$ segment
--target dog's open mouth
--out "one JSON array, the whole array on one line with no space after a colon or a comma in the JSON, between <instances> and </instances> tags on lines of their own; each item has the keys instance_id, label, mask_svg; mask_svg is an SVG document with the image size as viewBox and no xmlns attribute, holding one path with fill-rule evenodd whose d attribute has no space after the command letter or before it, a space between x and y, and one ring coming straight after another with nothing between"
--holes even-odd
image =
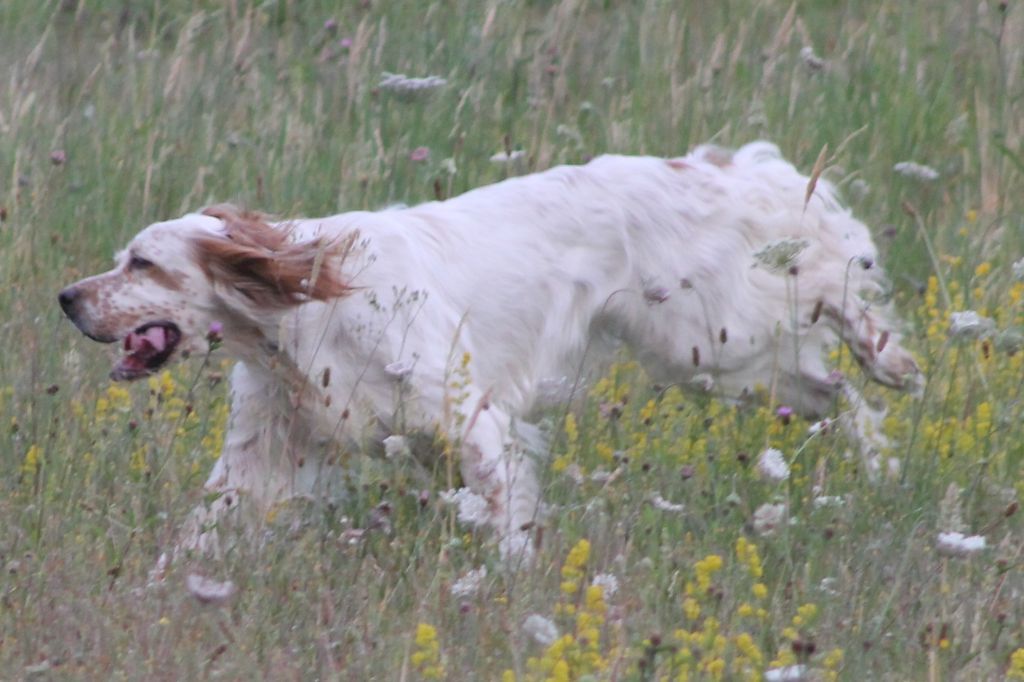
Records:
<instances>
[{"instance_id":1,"label":"dog's open mouth","mask_svg":"<svg viewBox=\"0 0 1024 682\"><path fill-rule=\"evenodd\" d=\"M180 329L173 323L160 321L144 324L128 334L123 340L123 348L126 353L114 367L110 376L114 381L128 381L142 378L155 372L167 362L181 339Z\"/></svg>"}]
</instances>

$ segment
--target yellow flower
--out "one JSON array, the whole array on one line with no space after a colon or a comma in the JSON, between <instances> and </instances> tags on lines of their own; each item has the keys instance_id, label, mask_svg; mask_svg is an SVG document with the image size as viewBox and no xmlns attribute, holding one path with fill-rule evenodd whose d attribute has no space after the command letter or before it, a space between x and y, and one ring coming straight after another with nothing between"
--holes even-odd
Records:
<instances>
[{"instance_id":1,"label":"yellow flower","mask_svg":"<svg viewBox=\"0 0 1024 682\"><path fill-rule=\"evenodd\" d=\"M699 589L703 592L706 592L710 586L713 574L719 571L724 564L722 557L718 555L712 554L699 561L695 565L695 571Z\"/></svg>"},{"instance_id":2,"label":"yellow flower","mask_svg":"<svg viewBox=\"0 0 1024 682\"><path fill-rule=\"evenodd\" d=\"M1007 680L1024 680L1024 647L1015 650L1010 657L1010 664L1007 673Z\"/></svg>"},{"instance_id":3,"label":"yellow flower","mask_svg":"<svg viewBox=\"0 0 1024 682\"><path fill-rule=\"evenodd\" d=\"M768 590L766 585L762 583L756 583L752 588L752 592L754 596L758 599L765 599L768 595Z\"/></svg>"},{"instance_id":4,"label":"yellow flower","mask_svg":"<svg viewBox=\"0 0 1024 682\"><path fill-rule=\"evenodd\" d=\"M431 625L421 622L417 627L414 640L415 650L411 657L411 661L424 679L442 679L444 675L444 669L440 661L440 646L438 641L436 629Z\"/></svg>"},{"instance_id":5,"label":"yellow flower","mask_svg":"<svg viewBox=\"0 0 1024 682\"><path fill-rule=\"evenodd\" d=\"M38 472L43 458L41 449L38 445L34 444L29 447L25 455L20 471L29 476L33 476Z\"/></svg>"}]
</instances>

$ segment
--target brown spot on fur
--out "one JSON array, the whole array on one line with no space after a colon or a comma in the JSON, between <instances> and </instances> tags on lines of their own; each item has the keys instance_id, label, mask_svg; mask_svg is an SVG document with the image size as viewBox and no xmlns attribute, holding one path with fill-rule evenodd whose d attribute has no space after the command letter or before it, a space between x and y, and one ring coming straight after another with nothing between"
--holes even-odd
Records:
<instances>
[{"instance_id":1,"label":"brown spot on fur","mask_svg":"<svg viewBox=\"0 0 1024 682\"><path fill-rule=\"evenodd\" d=\"M813 324L817 323L821 316L823 309L824 303L822 300L818 300L812 312L811 319L811 323Z\"/></svg>"},{"instance_id":2,"label":"brown spot on fur","mask_svg":"<svg viewBox=\"0 0 1024 682\"><path fill-rule=\"evenodd\" d=\"M204 210L202 214L224 220L226 237L205 237L195 242L197 261L210 280L228 283L258 306L285 307L300 304L310 299L323 300L345 296L353 289L340 278L339 265L350 251L354 242L354 235L340 240L315 239L307 242L292 242L289 231L270 225L263 214L239 210L231 206L219 205Z\"/></svg>"},{"instance_id":3,"label":"brown spot on fur","mask_svg":"<svg viewBox=\"0 0 1024 682\"><path fill-rule=\"evenodd\" d=\"M155 265L146 269L145 274L152 279L159 285L164 288L173 291L180 291L182 287L181 284L181 277L167 271L157 265Z\"/></svg>"},{"instance_id":4,"label":"brown spot on fur","mask_svg":"<svg viewBox=\"0 0 1024 682\"><path fill-rule=\"evenodd\" d=\"M884 330L880 335L877 341L876 346L876 350L879 354L884 350L889 340L890 336L890 332L888 330Z\"/></svg>"},{"instance_id":5,"label":"brown spot on fur","mask_svg":"<svg viewBox=\"0 0 1024 682\"><path fill-rule=\"evenodd\" d=\"M666 161L668 166L676 170L687 170L691 168L691 166L685 162L681 160L677 159L670 159Z\"/></svg>"}]
</instances>

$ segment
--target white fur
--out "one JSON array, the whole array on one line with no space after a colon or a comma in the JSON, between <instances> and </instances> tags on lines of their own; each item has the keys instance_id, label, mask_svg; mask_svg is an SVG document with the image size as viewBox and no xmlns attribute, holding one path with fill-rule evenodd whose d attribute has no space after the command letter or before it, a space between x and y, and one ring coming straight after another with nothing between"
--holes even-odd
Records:
<instances>
[{"instance_id":1,"label":"white fur","mask_svg":"<svg viewBox=\"0 0 1024 682\"><path fill-rule=\"evenodd\" d=\"M210 322L222 323L225 348L239 360L232 376L232 411L223 453L205 485L223 495L213 509L195 512L191 543L203 545L205 526L241 496L263 509L291 496L328 494L336 478L322 453L330 442L372 447L389 433L438 432L458 448L464 483L488 500L491 520L507 552L525 548L523 529L536 515L539 492L533 459L518 448L516 434L551 378L576 377L592 343L606 337L626 341L657 381L699 383L725 398L740 398L759 385L773 388L776 400L815 418L828 410L841 385L825 363L826 350L841 334L871 378L897 388L915 385L919 371L891 325L888 307L863 298L881 293L883 281L876 254L868 229L838 205L829 184L821 180L805 207L808 182L767 143L753 143L731 153L705 146L680 159L604 155L583 166L565 166L481 188L452 199L399 210L360 212L287 222L295 241L358 235L356 247L343 262L330 262L356 290L346 297L276 310L257 309L227 281L209 282L194 260L189 241L224 230L221 220L194 214L146 228L128 248L178 274L179 291L156 291L153 282L112 285L119 269L80 284L112 290L82 311L79 327L120 338L148 319L170 319L183 329L183 346L201 347ZM756 262L753 253L785 237L807 240L794 274L774 272ZM865 431L862 418L852 421L855 431Z\"/></svg>"}]
</instances>

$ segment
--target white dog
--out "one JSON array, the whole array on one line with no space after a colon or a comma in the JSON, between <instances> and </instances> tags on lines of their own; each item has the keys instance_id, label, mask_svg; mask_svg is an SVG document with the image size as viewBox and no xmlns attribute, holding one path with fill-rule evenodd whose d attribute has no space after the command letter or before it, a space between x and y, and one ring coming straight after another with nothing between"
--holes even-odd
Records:
<instances>
[{"instance_id":1,"label":"white dog","mask_svg":"<svg viewBox=\"0 0 1024 682\"><path fill-rule=\"evenodd\" d=\"M827 411L844 381L824 363L828 347L841 338L870 378L897 389L917 386L919 367L901 345L887 305L877 302L884 283L869 230L838 205L830 185L820 180L808 200L809 183L768 143L754 143L731 153L705 146L680 159L604 155L583 166L565 166L481 188L452 199L401 210L362 212L268 224L261 216L222 206L147 227L117 257L115 269L79 282L60 292L60 306L83 333L100 342L122 342L125 352L111 376L128 381L152 373L186 352L206 352L211 328L238 363L231 377L232 409L224 449L205 486L222 494L213 508L196 511L187 545L204 545L211 523L241 498L264 510L287 497L328 495L337 478L325 448L330 443L366 448L392 433L435 433L458 450L463 481L486 501L504 553L529 551L525 532L537 512L539 491L533 460L517 447L518 419L531 412L546 378L576 376L593 339L613 337L629 344L654 378L668 382L701 383L723 397L740 398L759 385L771 388L776 399L814 418Z\"/></svg>"}]
</instances>

